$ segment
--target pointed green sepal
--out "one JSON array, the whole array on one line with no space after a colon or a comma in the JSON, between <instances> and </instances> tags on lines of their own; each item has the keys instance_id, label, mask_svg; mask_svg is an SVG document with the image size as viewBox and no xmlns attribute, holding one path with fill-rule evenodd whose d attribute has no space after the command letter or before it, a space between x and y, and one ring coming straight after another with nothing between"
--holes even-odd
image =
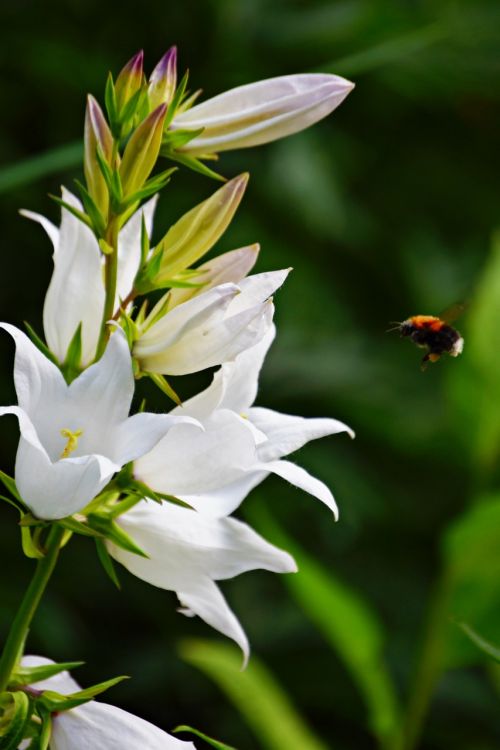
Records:
<instances>
[{"instance_id":1,"label":"pointed green sepal","mask_svg":"<svg viewBox=\"0 0 500 750\"><path fill-rule=\"evenodd\" d=\"M167 129L173 120L177 110L184 98L185 98L187 85L189 77L189 70L186 71L179 84L175 92L169 105L164 127Z\"/></svg>"},{"instance_id":2,"label":"pointed green sepal","mask_svg":"<svg viewBox=\"0 0 500 750\"><path fill-rule=\"evenodd\" d=\"M86 214L72 206L57 196L50 194L49 195L50 198L63 208L67 210L74 216L87 226L93 231L92 223L90 219Z\"/></svg>"},{"instance_id":3,"label":"pointed green sepal","mask_svg":"<svg viewBox=\"0 0 500 750\"><path fill-rule=\"evenodd\" d=\"M105 92L105 104L112 133L116 136L119 135L118 130L118 111L115 87L112 75L110 72L106 81Z\"/></svg>"},{"instance_id":4,"label":"pointed green sepal","mask_svg":"<svg viewBox=\"0 0 500 750\"><path fill-rule=\"evenodd\" d=\"M30 718L30 701L26 693L19 691L13 693L5 692L0 694L0 750L17 750L24 736L26 726Z\"/></svg>"},{"instance_id":5,"label":"pointed green sepal","mask_svg":"<svg viewBox=\"0 0 500 750\"><path fill-rule=\"evenodd\" d=\"M134 541L110 516L96 513L91 513L88 517L88 523L90 527L99 532L109 541L119 547L127 551L145 558L149 557Z\"/></svg>"},{"instance_id":6,"label":"pointed green sepal","mask_svg":"<svg viewBox=\"0 0 500 750\"><path fill-rule=\"evenodd\" d=\"M182 402L180 398L164 376L158 373L154 373L146 372L145 375L151 379L160 390L172 400L177 404L175 405L181 406Z\"/></svg>"},{"instance_id":7,"label":"pointed green sepal","mask_svg":"<svg viewBox=\"0 0 500 750\"><path fill-rule=\"evenodd\" d=\"M14 479L1 470L0 471L0 480L6 488L13 496L17 501L23 502L21 497L17 489Z\"/></svg>"},{"instance_id":8,"label":"pointed green sepal","mask_svg":"<svg viewBox=\"0 0 500 750\"><path fill-rule=\"evenodd\" d=\"M198 730L185 725L181 725L176 727L173 731L176 734L180 732L188 732L198 737L217 750L237 750L233 747L212 738L203 733Z\"/></svg>"},{"instance_id":9,"label":"pointed green sepal","mask_svg":"<svg viewBox=\"0 0 500 750\"><path fill-rule=\"evenodd\" d=\"M27 685L32 685L36 683L50 678L64 671L71 671L86 663L82 661L69 662L54 664L46 664L34 667L28 667L18 666L13 672L9 681L9 686L17 688Z\"/></svg>"},{"instance_id":10,"label":"pointed green sepal","mask_svg":"<svg viewBox=\"0 0 500 750\"><path fill-rule=\"evenodd\" d=\"M101 533L90 527L85 523L73 517L68 517L57 521L58 525L70 532L89 537L98 538L102 537Z\"/></svg>"},{"instance_id":11,"label":"pointed green sepal","mask_svg":"<svg viewBox=\"0 0 500 750\"><path fill-rule=\"evenodd\" d=\"M97 205L87 189L79 180L75 179L74 182L77 187L80 194L81 200L87 214L90 220L93 231L99 237L104 234L106 227L104 219Z\"/></svg>"},{"instance_id":12,"label":"pointed green sepal","mask_svg":"<svg viewBox=\"0 0 500 750\"><path fill-rule=\"evenodd\" d=\"M82 323L80 322L69 344L65 360L61 368L68 384L69 384L80 374L81 370L82 342Z\"/></svg>"},{"instance_id":13,"label":"pointed green sepal","mask_svg":"<svg viewBox=\"0 0 500 750\"><path fill-rule=\"evenodd\" d=\"M56 357L45 343L28 322L24 320L24 325L30 339L41 352L51 361L59 367L60 364Z\"/></svg>"},{"instance_id":14,"label":"pointed green sepal","mask_svg":"<svg viewBox=\"0 0 500 750\"><path fill-rule=\"evenodd\" d=\"M21 525L21 539L23 552L27 558L40 560L45 556L45 552L39 544L39 534L36 532L40 530L39 527L35 528L33 532L30 527Z\"/></svg>"},{"instance_id":15,"label":"pointed green sepal","mask_svg":"<svg viewBox=\"0 0 500 750\"><path fill-rule=\"evenodd\" d=\"M227 178L206 166L199 158L178 152L173 152L168 149L162 149L160 152L161 155L186 167L193 171L215 180L222 182L227 182Z\"/></svg>"},{"instance_id":16,"label":"pointed green sepal","mask_svg":"<svg viewBox=\"0 0 500 750\"><path fill-rule=\"evenodd\" d=\"M47 710L51 712L60 712L69 710L92 700L98 695L106 691L124 680L129 679L129 677L125 675L111 679L88 688L68 695L63 695L53 691L44 691L37 702Z\"/></svg>"},{"instance_id":17,"label":"pointed green sepal","mask_svg":"<svg viewBox=\"0 0 500 750\"><path fill-rule=\"evenodd\" d=\"M106 573L113 583L119 590L122 588L112 559L103 540L101 539L95 539L97 555L102 566Z\"/></svg>"}]
</instances>

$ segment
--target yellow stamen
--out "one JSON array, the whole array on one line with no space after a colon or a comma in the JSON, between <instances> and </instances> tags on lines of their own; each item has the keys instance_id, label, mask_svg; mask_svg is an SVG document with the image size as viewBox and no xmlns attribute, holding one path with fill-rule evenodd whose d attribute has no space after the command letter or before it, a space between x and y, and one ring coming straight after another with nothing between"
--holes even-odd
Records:
<instances>
[{"instance_id":1,"label":"yellow stamen","mask_svg":"<svg viewBox=\"0 0 500 750\"><path fill-rule=\"evenodd\" d=\"M67 444L62 452L60 456L61 459L67 458L77 447L78 443L78 438L83 434L83 430L72 431L65 428L60 430L60 434L67 439Z\"/></svg>"}]
</instances>

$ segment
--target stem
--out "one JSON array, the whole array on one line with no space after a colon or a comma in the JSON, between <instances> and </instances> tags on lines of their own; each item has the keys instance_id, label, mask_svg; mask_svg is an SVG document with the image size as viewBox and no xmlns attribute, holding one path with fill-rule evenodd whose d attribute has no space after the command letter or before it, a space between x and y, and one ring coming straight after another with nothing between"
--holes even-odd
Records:
<instances>
[{"instance_id":1,"label":"stem","mask_svg":"<svg viewBox=\"0 0 500 750\"><path fill-rule=\"evenodd\" d=\"M446 570L441 576L436 585L431 600L427 620L425 635L422 647L420 660L417 668L409 701L398 750L415 750L422 731L425 718L434 688L442 670L442 662L443 642L445 638L449 610L450 572Z\"/></svg>"},{"instance_id":2,"label":"stem","mask_svg":"<svg viewBox=\"0 0 500 750\"><path fill-rule=\"evenodd\" d=\"M30 625L55 566L59 555L61 542L65 532L62 527L52 526L47 541L47 551L45 556L38 561L35 573L27 590L12 624L0 660L0 692L5 690L23 647Z\"/></svg>"},{"instance_id":3,"label":"stem","mask_svg":"<svg viewBox=\"0 0 500 750\"><path fill-rule=\"evenodd\" d=\"M105 239L108 245L112 248L112 252L105 257L105 303L100 337L96 355L96 360L100 358L104 352L109 336L109 332L107 322L113 318L116 293L118 264L118 247L119 217L112 215L109 221Z\"/></svg>"},{"instance_id":4,"label":"stem","mask_svg":"<svg viewBox=\"0 0 500 750\"><path fill-rule=\"evenodd\" d=\"M134 300L137 294L134 288L129 293L121 303L111 319L115 321L120 317L121 311L126 309L130 303Z\"/></svg>"}]
</instances>

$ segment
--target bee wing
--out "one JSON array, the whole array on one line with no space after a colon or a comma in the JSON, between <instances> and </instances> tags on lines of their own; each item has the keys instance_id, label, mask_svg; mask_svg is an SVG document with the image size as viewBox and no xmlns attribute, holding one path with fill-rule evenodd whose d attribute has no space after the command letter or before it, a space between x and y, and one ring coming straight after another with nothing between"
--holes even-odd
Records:
<instances>
[{"instance_id":1,"label":"bee wing","mask_svg":"<svg viewBox=\"0 0 500 750\"><path fill-rule=\"evenodd\" d=\"M469 305L469 301L462 301L454 304L445 309L439 316L440 319L446 323L453 323L464 311Z\"/></svg>"}]
</instances>

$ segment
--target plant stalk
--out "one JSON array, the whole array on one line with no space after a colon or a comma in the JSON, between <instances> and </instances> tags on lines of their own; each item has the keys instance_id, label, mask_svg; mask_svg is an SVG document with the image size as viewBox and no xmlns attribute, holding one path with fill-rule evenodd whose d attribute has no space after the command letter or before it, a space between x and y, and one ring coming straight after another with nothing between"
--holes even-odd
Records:
<instances>
[{"instance_id":1,"label":"plant stalk","mask_svg":"<svg viewBox=\"0 0 500 750\"><path fill-rule=\"evenodd\" d=\"M20 655L33 618L56 564L59 554L63 537L65 532L63 528L55 525L51 528L47 541L47 551L45 556L38 561L35 573L26 592L10 629L0 660L0 692L5 690L9 682L13 670Z\"/></svg>"}]
</instances>

